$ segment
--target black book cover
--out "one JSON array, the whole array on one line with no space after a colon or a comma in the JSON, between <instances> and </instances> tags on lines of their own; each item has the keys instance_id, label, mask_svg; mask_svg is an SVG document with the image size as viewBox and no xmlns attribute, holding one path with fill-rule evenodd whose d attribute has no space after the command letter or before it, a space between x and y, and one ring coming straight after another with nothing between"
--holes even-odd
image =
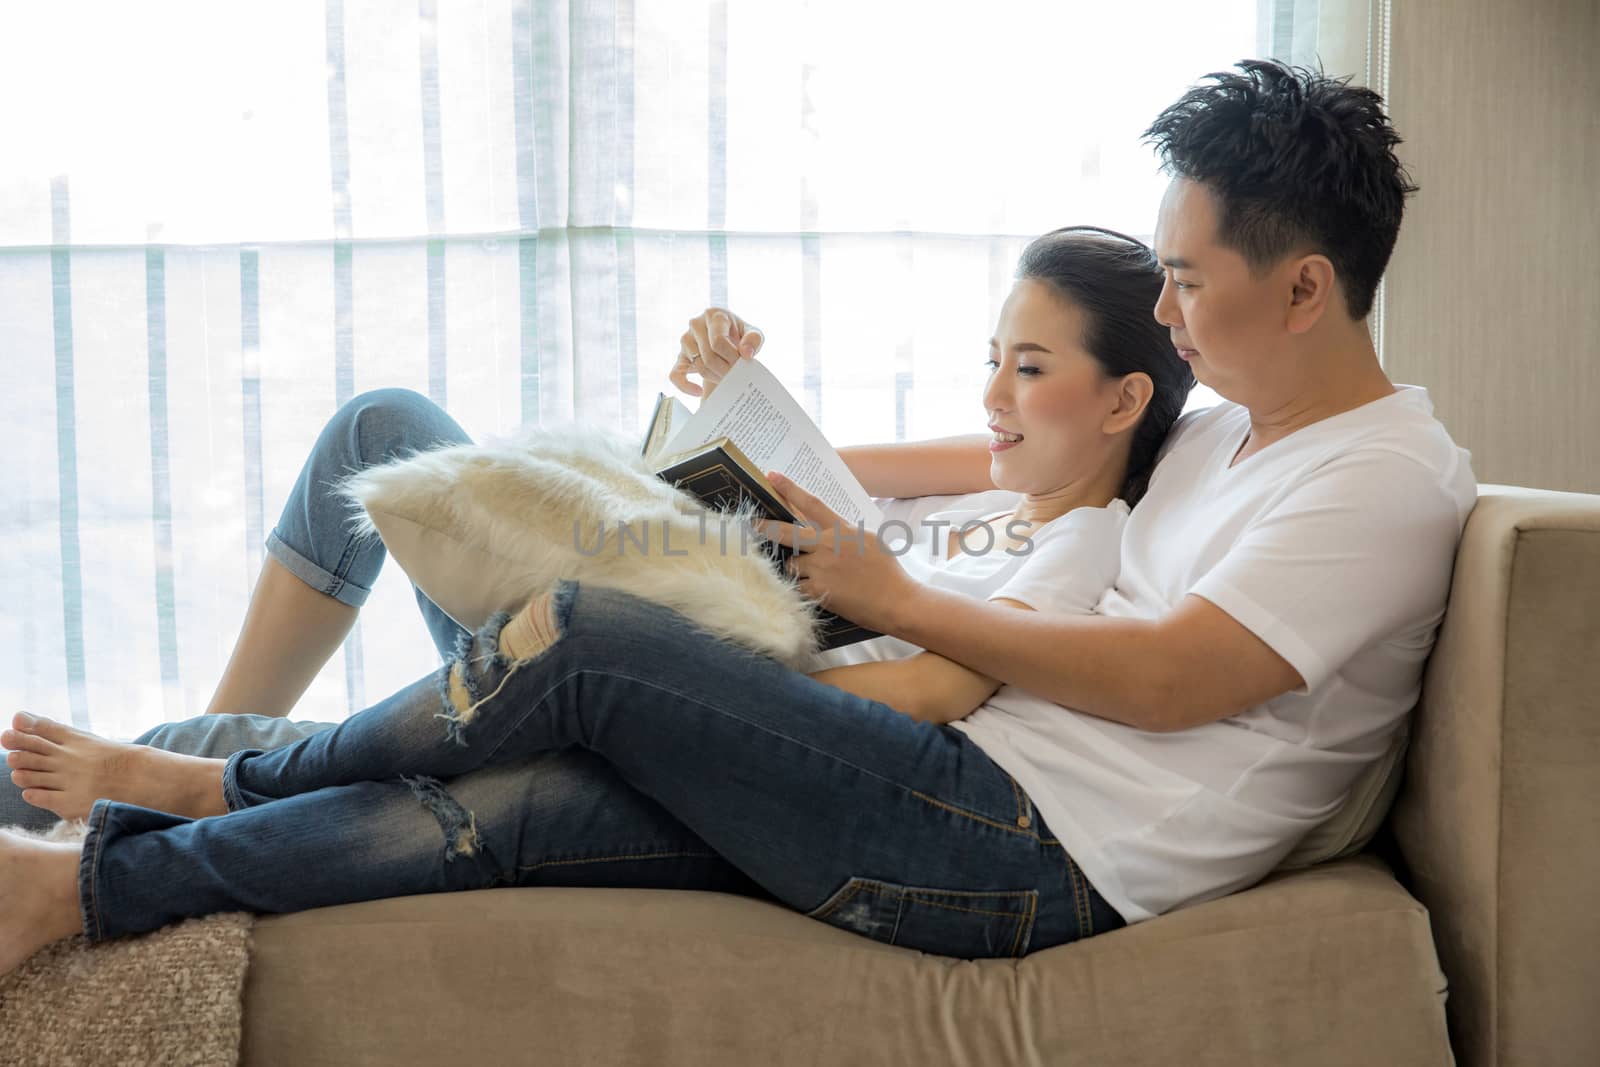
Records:
<instances>
[{"instance_id":1,"label":"black book cover","mask_svg":"<svg viewBox=\"0 0 1600 1067\"><path fill-rule=\"evenodd\" d=\"M731 510L743 500L751 503L767 518L790 523L799 522L798 518L784 503L771 483L730 439L720 437L699 448L657 461L656 475L686 491L714 510ZM826 650L881 636L832 612L818 608L820 648ZM757 542L768 557L780 568L794 552L791 547L761 539Z\"/></svg>"}]
</instances>

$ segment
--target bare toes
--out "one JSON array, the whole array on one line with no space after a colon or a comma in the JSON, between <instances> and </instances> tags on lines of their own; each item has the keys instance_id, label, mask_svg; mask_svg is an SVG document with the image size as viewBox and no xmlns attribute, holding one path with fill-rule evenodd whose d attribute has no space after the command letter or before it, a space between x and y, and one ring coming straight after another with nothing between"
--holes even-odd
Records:
<instances>
[{"instance_id":1,"label":"bare toes","mask_svg":"<svg viewBox=\"0 0 1600 1067\"><path fill-rule=\"evenodd\" d=\"M14 784L22 789L39 788L47 788L57 784L55 775L45 772L22 770L16 770L11 773L11 778Z\"/></svg>"},{"instance_id":2,"label":"bare toes","mask_svg":"<svg viewBox=\"0 0 1600 1067\"><path fill-rule=\"evenodd\" d=\"M60 746L51 741L33 734L12 730L7 730L0 734L0 747L16 751L29 751L52 756L60 750Z\"/></svg>"},{"instance_id":3,"label":"bare toes","mask_svg":"<svg viewBox=\"0 0 1600 1067\"><path fill-rule=\"evenodd\" d=\"M35 735L58 744L65 744L73 732L71 728L45 717L29 715L28 713L19 713L14 717L13 724L14 728L22 733Z\"/></svg>"},{"instance_id":4,"label":"bare toes","mask_svg":"<svg viewBox=\"0 0 1600 1067\"><path fill-rule=\"evenodd\" d=\"M7 753L6 764L15 770L50 770L54 761L44 755L35 752L18 750Z\"/></svg>"},{"instance_id":5,"label":"bare toes","mask_svg":"<svg viewBox=\"0 0 1600 1067\"><path fill-rule=\"evenodd\" d=\"M21 796L26 804L49 811L61 817L65 817L62 813L59 802L63 796L59 791L42 789L29 789L22 791Z\"/></svg>"}]
</instances>

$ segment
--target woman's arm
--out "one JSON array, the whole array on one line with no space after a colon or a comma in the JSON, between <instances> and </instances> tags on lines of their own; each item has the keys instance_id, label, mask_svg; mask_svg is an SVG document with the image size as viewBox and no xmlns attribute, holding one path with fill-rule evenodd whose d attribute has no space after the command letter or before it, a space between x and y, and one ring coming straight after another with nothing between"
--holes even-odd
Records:
<instances>
[{"instance_id":1,"label":"woman's arm","mask_svg":"<svg viewBox=\"0 0 1600 1067\"><path fill-rule=\"evenodd\" d=\"M969 493L996 489L989 476L988 434L971 434L923 441L849 446L839 449L840 456L870 496L907 497ZM711 307L691 320L680 340L680 350L669 376L676 388L689 395L706 398L739 359L754 359L765 343L762 331L725 308ZM691 373L702 378L699 386L688 379Z\"/></svg>"},{"instance_id":2,"label":"woman's arm","mask_svg":"<svg viewBox=\"0 0 1600 1067\"><path fill-rule=\"evenodd\" d=\"M825 669L809 674L812 678L890 706L920 721L947 723L964 718L987 700L1003 684L998 680L939 654L925 650L896 660L870 662ZM997 598L989 602L1031 613L1035 610L1031 605L1007 598Z\"/></svg>"},{"instance_id":3,"label":"woman's arm","mask_svg":"<svg viewBox=\"0 0 1600 1067\"><path fill-rule=\"evenodd\" d=\"M810 674L812 678L867 698L884 703L919 721L946 723L965 718L999 688L1001 683L944 657L928 652L920 652L897 660L871 662L824 669Z\"/></svg>"},{"instance_id":4,"label":"woman's arm","mask_svg":"<svg viewBox=\"0 0 1600 1067\"><path fill-rule=\"evenodd\" d=\"M921 441L845 446L838 450L842 459L870 496L878 497L910 497L981 492L996 488L990 477L989 434L969 434Z\"/></svg>"}]
</instances>

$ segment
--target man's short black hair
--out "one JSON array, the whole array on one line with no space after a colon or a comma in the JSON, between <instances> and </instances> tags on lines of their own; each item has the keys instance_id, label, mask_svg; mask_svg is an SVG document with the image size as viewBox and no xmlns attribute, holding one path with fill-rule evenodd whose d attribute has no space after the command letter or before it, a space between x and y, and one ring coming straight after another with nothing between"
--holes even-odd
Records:
<instances>
[{"instance_id":1,"label":"man's short black hair","mask_svg":"<svg viewBox=\"0 0 1600 1067\"><path fill-rule=\"evenodd\" d=\"M1246 60L1235 65L1245 73L1216 72L1163 111L1145 132L1169 173L1201 183L1217 198L1220 210L1218 241L1240 252L1255 271L1262 271L1292 251L1315 251L1328 257L1341 284L1351 317L1365 319L1397 238L1406 196L1417 191L1393 152L1401 141L1382 109L1382 97L1369 89L1270 60Z\"/></svg>"}]
</instances>

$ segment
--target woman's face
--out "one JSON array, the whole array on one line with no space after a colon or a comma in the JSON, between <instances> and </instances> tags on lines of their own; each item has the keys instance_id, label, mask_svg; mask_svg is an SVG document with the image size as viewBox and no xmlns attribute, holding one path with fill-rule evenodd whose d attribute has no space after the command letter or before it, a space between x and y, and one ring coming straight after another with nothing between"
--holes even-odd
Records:
<instances>
[{"instance_id":1,"label":"woman's face","mask_svg":"<svg viewBox=\"0 0 1600 1067\"><path fill-rule=\"evenodd\" d=\"M1105 375L1097 361L1082 347L1083 312L1045 281L1027 279L1017 282L1003 305L989 351L989 377L982 397L990 430L1003 430L991 439L991 477L996 487L1037 496L1089 479L1117 458L1116 437L1102 431L1117 402L1119 380ZM1014 435L1022 435L1015 444L1004 443Z\"/></svg>"}]
</instances>

